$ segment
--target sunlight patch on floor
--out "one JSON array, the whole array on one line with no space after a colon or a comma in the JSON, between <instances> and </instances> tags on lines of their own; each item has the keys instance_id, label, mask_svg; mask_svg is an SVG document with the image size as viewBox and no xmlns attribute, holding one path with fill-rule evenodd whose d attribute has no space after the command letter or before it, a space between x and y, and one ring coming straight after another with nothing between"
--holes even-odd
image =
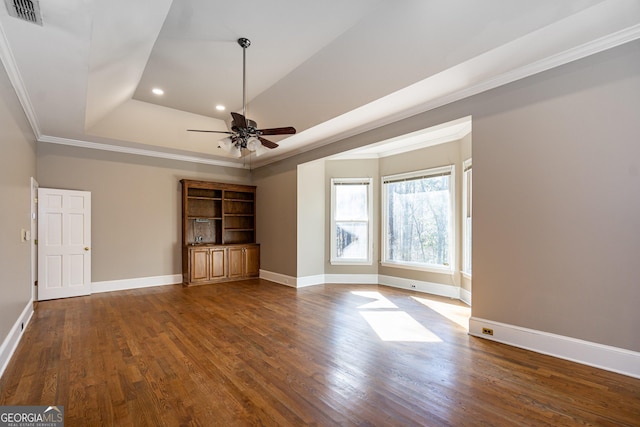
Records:
<instances>
[{"instance_id":1,"label":"sunlight patch on floor","mask_svg":"<svg viewBox=\"0 0 640 427\"><path fill-rule=\"evenodd\" d=\"M455 323L464 328L468 333L468 329L470 314L470 308L456 304L452 304L418 297L412 296L413 299L435 311Z\"/></svg>"},{"instance_id":2,"label":"sunlight patch on floor","mask_svg":"<svg viewBox=\"0 0 640 427\"><path fill-rule=\"evenodd\" d=\"M367 303L357 307L357 308L362 309L368 309L391 308L398 308L395 304L378 292L374 291L352 291L351 293L355 295L367 298L374 299L374 301Z\"/></svg>"},{"instance_id":3,"label":"sunlight patch on floor","mask_svg":"<svg viewBox=\"0 0 640 427\"><path fill-rule=\"evenodd\" d=\"M384 341L426 342L443 342L440 338L423 326L404 311L362 311L360 313L379 337Z\"/></svg>"}]
</instances>

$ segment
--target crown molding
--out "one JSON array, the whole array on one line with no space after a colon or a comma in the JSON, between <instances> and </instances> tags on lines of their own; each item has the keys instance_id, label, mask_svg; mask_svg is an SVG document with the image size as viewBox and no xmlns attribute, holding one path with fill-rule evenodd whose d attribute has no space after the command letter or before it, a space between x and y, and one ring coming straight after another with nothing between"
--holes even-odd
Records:
<instances>
[{"instance_id":1,"label":"crown molding","mask_svg":"<svg viewBox=\"0 0 640 427\"><path fill-rule=\"evenodd\" d=\"M408 146L380 153L379 157L382 158L404 153L409 151L413 151L438 145L460 140L471 132L471 125L468 126L452 134L436 138L427 139L423 142L408 145Z\"/></svg>"},{"instance_id":2,"label":"crown molding","mask_svg":"<svg viewBox=\"0 0 640 427\"><path fill-rule=\"evenodd\" d=\"M640 23L633 26L569 49L562 52L531 63L475 85L467 90L462 90L455 94L455 100L459 100L533 75L570 63L624 44L640 38ZM453 102L452 100L445 103Z\"/></svg>"},{"instance_id":3,"label":"crown molding","mask_svg":"<svg viewBox=\"0 0 640 427\"><path fill-rule=\"evenodd\" d=\"M40 142L71 146L85 148L143 156L166 159L226 167L245 169L249 169L248 165L238 163L212 159L203 157L176 154L153 150L134 148L101 143L90 142L86 141L43 135L37 140Z\"/></svg>"},{"instance_id":4,"label":"crown molding","mask_svg":"<svg viewBox=\"0 0 640 427\"><path fill-rule=\"evenodd\" d=\"M387 120L381 125L384 125L452 103L478 94L534 75L587 57L624 44L640 38L640 23L632 26L550 56L504 73L476 84L468 88L454 92L403 112L401 117L394 115Z\"/></svg>"}]
</instances>

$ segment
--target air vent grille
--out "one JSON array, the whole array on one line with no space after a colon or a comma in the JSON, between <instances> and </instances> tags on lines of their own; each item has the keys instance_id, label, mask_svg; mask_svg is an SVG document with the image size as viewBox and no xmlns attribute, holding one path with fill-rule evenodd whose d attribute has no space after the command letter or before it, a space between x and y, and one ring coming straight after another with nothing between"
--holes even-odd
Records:
<instances>
[{"instance_id":1,"label":"air vent grille","mask_svg":"<svg viewBox=\"0 0 640 427\"><path fill-rule=\"evenodd\" d=\"M42 19L40 11L39 0L5 0L5 1L9 15L20 19L40 25L42 25Z\"/></svg>"}]
</instances>

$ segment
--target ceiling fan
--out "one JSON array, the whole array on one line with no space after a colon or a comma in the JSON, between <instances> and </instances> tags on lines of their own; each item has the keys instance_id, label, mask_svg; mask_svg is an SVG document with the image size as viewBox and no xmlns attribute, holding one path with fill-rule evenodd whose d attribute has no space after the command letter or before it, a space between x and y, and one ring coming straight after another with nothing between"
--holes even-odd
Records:
<instances>
[{"instance_id":1,"label":"ceiling fan","mask_svg":"<svg viewBox=\"0 0 640 427\"><path fill-rule=\"evenodd\" d=\"M246 50L251 44L250 40L246 38L241 38L236 40L243 50L243 107L242 114L231 112L232 120L231 131L217 131L209 130L187 129L187 131L195 132L218 133L227 134L228 136L219 141L219 147L224 149L236 157L240 157L247 152L254 152L258 156L266 151L265 147L271 149L278 147L278 144L262 137L265 135L280 135L295 134L297 130L293 127L284 127L276 128L258 129L255 121L246 118Z\"/></svg>"}]
</instances>

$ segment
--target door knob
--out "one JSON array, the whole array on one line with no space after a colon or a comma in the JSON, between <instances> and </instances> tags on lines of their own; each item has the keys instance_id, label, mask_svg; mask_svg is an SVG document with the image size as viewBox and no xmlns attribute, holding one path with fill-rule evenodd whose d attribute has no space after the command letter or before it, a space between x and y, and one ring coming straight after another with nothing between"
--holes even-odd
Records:
<instances>
[{"instance_id":1,"label":"door knob","mask_svg":"<svg viewBox=\"0 0 640 427\"><path fill-rule=\"evenodd\" d=\"M91 249L89 247L85 247L84 249L85 251L89 251Z\"/></svg>"}]
</instances>

